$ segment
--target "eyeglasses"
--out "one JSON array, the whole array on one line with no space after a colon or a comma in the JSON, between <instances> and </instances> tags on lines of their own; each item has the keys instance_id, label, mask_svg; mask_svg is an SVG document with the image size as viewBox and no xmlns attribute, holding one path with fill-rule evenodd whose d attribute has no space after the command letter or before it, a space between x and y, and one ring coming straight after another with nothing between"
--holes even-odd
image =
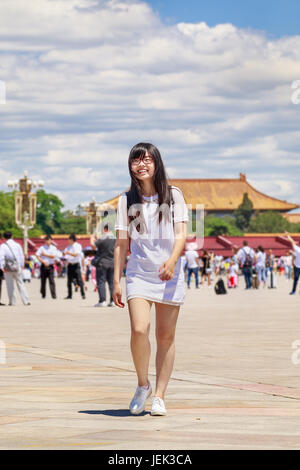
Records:
<instances>
[{"instance_id":1,"label":"eyeglasses","mask_svg":"<svg viewBox=\"0 0 300 470\"><path fill-rule=\"evenodd\" d=\"M143 157L134 159L131 161L131 165L134 166L138 166L143 160L143 163L147 165L151 165L154 161L152 157L146 156Z\"/></svg>"}]
</instances>

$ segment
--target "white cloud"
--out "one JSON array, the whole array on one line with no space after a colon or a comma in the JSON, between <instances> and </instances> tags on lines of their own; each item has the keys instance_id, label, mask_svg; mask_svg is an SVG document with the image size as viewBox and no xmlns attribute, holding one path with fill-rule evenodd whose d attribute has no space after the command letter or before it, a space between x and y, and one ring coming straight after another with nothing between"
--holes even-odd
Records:
<instances>
[{"instance_id":1,"label":"white cloud","mask_svg":"<svg viewBox=\"0 0 300 470\"><path fill-rule=\"evenodd\" d=\"M7 51L0 54L0 79L6 82L6 104L0 107L1 188L5 190L7 177L17 179L25 168L38 179L45 179L47 190L58 193L70 208L94 194L103 200L116 195L128 186L127 158L130 149L137 141L151 141L161 149L170 177L237 177L241 170L246 171L248 178L272 195L300 203L299 185L295 176L299 170L299 136L298 127L300 106L291 104L291 83L300 78L300 35L271 40L259 32L239 29L232 24L221 24L211 28L203 22L195 24L164 25L144 0L0 0L0 50Z\"/></svg>"},{"instance_id":2,"label":"white cloud","mask_svg":"<svg viewBox=\"0 0 300 470\"><path fill-rule=\"evenodd\" d=\"M285 181L287 180L273 179L272 177L271 181L265 181L256 180L256 188L262 192L269 194L275 187L278 197L284 199L287 197L293 201L293 197L296 191L298 190L296 182Z\"/></svg>"},{"instance_id":3,"label":"white cloud","mask_svg":"<svg viewBox=\"0 0 300 470\"><path fill-rule=\"evenodd\" d=\"M19 49L26 50L33 50L32 46L35 46L34 50L38 51L49 49L55 45L78 45L84 49L84 45L106 40L113 42L119 38L126 39L143 30L149 30L155 21L155 16L147 4L138 1L132 2L109 0L96 1L58 0L1 0L1 37L5 38L8 49L15 50Z\"/></svg>"}]
</instances>

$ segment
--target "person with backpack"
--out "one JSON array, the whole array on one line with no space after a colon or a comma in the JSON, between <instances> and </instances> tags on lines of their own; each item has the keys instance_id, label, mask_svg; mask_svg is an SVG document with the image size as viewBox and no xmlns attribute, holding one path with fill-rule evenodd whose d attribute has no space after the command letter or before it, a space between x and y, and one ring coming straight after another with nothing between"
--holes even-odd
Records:
<instances>
[{"instance_id":1,"label":"person with backpack","mask_svg":"<svg viewBox=\"0 0 300 470\"><path fill-rule=\"evenodd\" d=\"M179 188L169 186L163 162L159 150L151 143L141 143L134 146L130 152L128 163L131 180L130 190L119 198L116 224L117 238L115 249L114 280L114 303L123 309L122 292L120 281L130 241L130 254L126 271L126 290L131 326L131 350L138 380L138 386L129 407L131 413L137 415L144 411L147 398L151 396L152 390L148 377L150 354L149 332L150 328L150 309L154 302L156 313L156 339L157 343L156 362L156 386L150 415L163 415L167 413L164 402L166 390L173 368L175 352L175 331L180 307L184 301L185 289L182 252L185 246L188 214L183 195Z\"/></svg>"},{"instance_id":2,"label":"person with backpack","mask_svg":"<svg viewBox=\"0 0 300 470\"><path fill-rule=\"evenodd\" d=\"M255 256L255 253L253 249L248 246L248 241L244 240L243 243L243 247L238 251L237 255L243 275L244 275L245 283L246 287L244 288L247 290L252 288L252 268Z\"/></svg>"},{"instance_id":3,"label":"person with backpack","mask_svg":"<svg viewBox=\"0 0 300 470\"><path fill-rule=\"evenodd\" d=\"M23 271L25 260L23 251L20 245L12 239L12 233L9 231L5 231L4 234L5 243L0 246L0 268L4 271L9 301L9 305L12 306L16 304L14 285L16 283L22 301L25 306L30 305L27 292L23 280L22 269Z\"/></svg>"},{"instance_id":4,"label":"person with backpack","mask_svg":"<svg viewBox=\"0 0 300 470\"><path fill-rule=\"evenodd\" d=\"M104 227L104 233L96 241L96 235L91 235L90 242L93 248L97 250L95 257L92 262L96 269L97 286L99 295L99 302L94 307L112 307L115 305L113 301L113 289L114 267L114 250L116 238L112 231L109 228L108 223ZM106 304L106 282L108 283L110 294L110 302Z\"/></svg>"}]
</instances>

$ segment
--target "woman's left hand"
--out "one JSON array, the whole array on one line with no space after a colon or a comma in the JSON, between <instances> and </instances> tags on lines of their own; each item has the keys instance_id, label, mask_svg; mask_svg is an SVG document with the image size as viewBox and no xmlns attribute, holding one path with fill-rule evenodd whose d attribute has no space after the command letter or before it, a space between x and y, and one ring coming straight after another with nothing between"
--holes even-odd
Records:
<instances>
[{"instance_id":1,"label":"woman's left hand","mask_svg":"<svg viewBox=\"0 0 300 470\"><path fill-rule=\"evenodd\" d=\"M159 278L163 281L167 281L172 279L174 275L175 265L176 264L173 260L169 259L166 261L160 266L159 271Z\"/></svg>"}]
</instances>

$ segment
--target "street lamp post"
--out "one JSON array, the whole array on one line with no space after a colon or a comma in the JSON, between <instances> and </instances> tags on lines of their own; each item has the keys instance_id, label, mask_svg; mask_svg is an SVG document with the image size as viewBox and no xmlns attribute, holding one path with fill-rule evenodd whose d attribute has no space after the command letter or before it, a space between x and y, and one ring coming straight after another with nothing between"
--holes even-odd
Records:
<instances>
[{"instance_id":1,"label":"street lamp post","mask_svg":"<svg viewBox=\"0 0 300 470\"><path fill-rule=\"evenodd\" d=\"M86 212L86 224L87 234L91 235L98 234L102 231L103 225L106 220L108 220L108 215L111 209L107 204L96 203L95 197L89 204L81 204L80 207L84 208Z\"/></svg>"},{"instance_id":2,"label":"street lamp post","mask_svg":"<svg viewBox=\"0 0 300 470\"><path fill-rule=\"evenodd\" d=\"M88 204L83 204L80 206L84 207L86 214L86 226L87 234L91 235L96 233L96 232L101 220L101 217L99 216L98 205L96 202L95 197L91 200L93 201Z\"/></svg>"},{"instance_id":3,"label":"street lamp post","mask_svg":"<svg viewBox=\"0 0 300 470\"><path fill-rule=\"evenodd\" d=\"M36 193L31 191L36 188L41 188L44 186L44 182L40 180L37 182L29 179L27 175L27 171L24 171L24 176L19 180L12 181L8 181L8 188L15 190L15 220L17 225L23 230L24 250L24 255L27 256L28 254L28 230L34 227L36 220L36 208L37 200Z\"/></svg>"}]
</instances>

